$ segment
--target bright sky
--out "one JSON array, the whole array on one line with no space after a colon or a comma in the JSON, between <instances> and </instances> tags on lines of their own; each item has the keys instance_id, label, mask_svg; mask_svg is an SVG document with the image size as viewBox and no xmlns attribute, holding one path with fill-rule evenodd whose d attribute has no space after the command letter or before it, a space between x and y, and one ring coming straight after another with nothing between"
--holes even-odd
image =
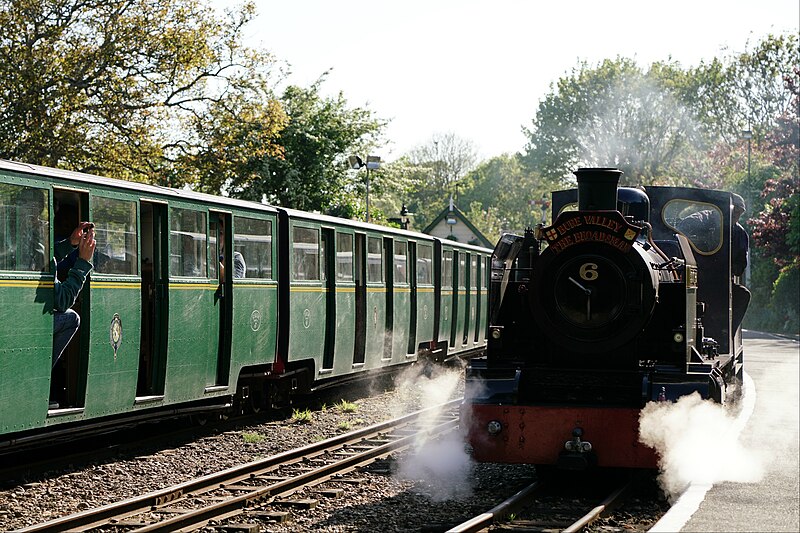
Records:
<instances>
[{"instance_id":1,"label":"bright sky","mask_svg":"<svg viewBox=\"0 0 800 533\"><path fill-rule=\"evenodd\" d=\"M800 2L796 0L605 0L540 1L524 0L255 0L260 15L248 28L248 44L266 49L291 66L290 83L308 86L327 70L332 70L322 88L327 95L342 91L351 106L367 106L379 117L391 120L387 133L389 144L379 155L389 162L416 146L428 143L434 134L452 133L474 142L482 159L522 150L525 142L521 127L530 124L539 103L553 83L585 59L591 66L606 58L625 57L636 59L640 66L671 58L686 68L722 55L724 50L740 53L769 33L800 32ZM214 5L236 5L237 0L213 0Z\"/></svg>"}]
</instances>

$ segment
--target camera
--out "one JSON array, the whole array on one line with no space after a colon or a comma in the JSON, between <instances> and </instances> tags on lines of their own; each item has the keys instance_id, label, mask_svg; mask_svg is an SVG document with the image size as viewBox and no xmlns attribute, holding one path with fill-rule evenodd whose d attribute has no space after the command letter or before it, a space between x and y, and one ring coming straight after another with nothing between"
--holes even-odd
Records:
<instances>
[{"instance_id":1,"label":"camera","mask_svg":"<svg viewBox=\"0 0 800 533\"><path fill-rule=\"evenodd\" d=\"M92 223L89 224L83 227L82 232L85 234L87 234L89 230L90 229L94 228L94 224Z\"/></svg>"}]
</instances>

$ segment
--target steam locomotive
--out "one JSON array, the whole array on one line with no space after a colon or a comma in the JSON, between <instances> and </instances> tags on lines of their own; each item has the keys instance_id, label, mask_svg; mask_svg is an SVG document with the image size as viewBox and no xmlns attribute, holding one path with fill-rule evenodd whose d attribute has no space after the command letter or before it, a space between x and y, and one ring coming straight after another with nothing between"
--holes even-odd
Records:
<instances>
[{"instance_id":1,"label":"steam locomotive","mask_svg":"<svg viewBox=\"0 0 800 533\"><path fill-rule=\"evenodd\" d=\"M656 452L637 441L640 410L650 401L673 401L692 392L721 404L734 400L742 382L743 358L740 322L749 299L740 297L735 288L743 289L731 263L739 197L728 192L678 187L619 188L620 170L588 168L576 170L577 188L552 193L553 224L526 230L524 235L504 234L493 251L489 295L489 332L485 357L472 360L467 368L462 423L473 458L479 462L526 463L576 469L599 467L656 468Z\"/></svg>"}]
</instances>

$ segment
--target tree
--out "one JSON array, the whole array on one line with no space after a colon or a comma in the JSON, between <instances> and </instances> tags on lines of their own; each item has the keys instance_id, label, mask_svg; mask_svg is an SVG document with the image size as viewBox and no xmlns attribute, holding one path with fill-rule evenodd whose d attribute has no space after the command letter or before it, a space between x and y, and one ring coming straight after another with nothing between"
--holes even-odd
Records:
<instances>
[{"instance_id":1,"label":"tree","mask_svg":"<svg viewBox=\"0 0 800 533\"><path fill-rule=\"evenodd\" d=\"M673 175L683 159L688 157L692 144L700 141L699 129L689 110L681 105L666 82L665 72L673 73L678 69L674 65L654 64L646 74L631 59L604 60L597 68L590 68L584 61L568 76L559 80L553 89L540 104L531 127L524 130L529 139L523 161L528 169L552 179L567 179L572 171L581 166L617 167L624 171L627 184L652 183L654 177Z\"/></svg>"},{"instance_id":2,"label":"tree","mask_svg":"<svg viewBox=\"0 0 800 533\"><path fill-rule=\"evenodd\" d=\"M362 184L365 172L352 172L345 162L348 155L365 153L378 142L387 121L376 118L370 110L363 108L350 108L342 93L334 97L323 97L320 93L325 74L308 88L288 86L280 100L289 120L275 141L283 148L281 155L251 153L251 157L243 159L238 167L231 172L225 186L230 196L259 201L265 198L267 203L307 210L316 210L349 218L363 212L360 199L365 197Z\"/></svg>"},{"instance_id":3,"label":"tree","mask_svg":"<svg viewBox=\"0 0 800 533\"><path fill-rule=\"evenodd\" d=\"M473 168L477 160L477 150L471 141L461 138L452 133L433 135L427 142L413 149L401 159L400 165L404 167L407 178L413 183L408 200L408 205L416 214L415 224L422 228L435 218L447 205L450 197L457 199L461 192L461 180L467 172Z\"/></svg>"},{"instance_id":4,"label":"tree","mask_svg":"<svg viewBox=\"0 0 800 533\"><path fill-rule=\"evenodd\" d=\"M285 120L282 112L267 84L273 59L267 54L242 47L242 29L255 13L251 2L221 18L198 0L176 0L160 3L137 0L0 0L0 157L135 180L175 185L196 181L208 174L208 160L225 161L226 136L254 139L264 153L280 154L275 138ZM214 138L220 146L205 146Z\"/></svg>"},{"instance_id":5,"label":"tree","mask_svg":"<svg viewBox=\"0 0 800 533\"><path fill-rule=\"evenodd\" d=\"M479 164L477 168L466 175L462 181L464 191L460 196L460 203L469 219L491 240L496 240L503 231L521 232L541 221L542 215L542 207L549 208L550 191L559 187L554 182L544 180L539 176L524 169L517 155L504 154ZM549 221L549 212L544 214Z\"/></svg>"}]
</instances>

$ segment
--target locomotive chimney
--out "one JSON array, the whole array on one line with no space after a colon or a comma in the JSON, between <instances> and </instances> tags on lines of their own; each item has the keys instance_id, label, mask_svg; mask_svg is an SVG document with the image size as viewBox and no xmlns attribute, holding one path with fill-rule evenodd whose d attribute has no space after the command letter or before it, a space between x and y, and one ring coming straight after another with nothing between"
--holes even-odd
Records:
<instances>
[{"instance_id":1,"label":"locomotive chimney","mask_svg":"<svg viewBox=\"0 0 800 533\"><path fill-rule=\"evenodd\" d=\"M617 190L618 182L622 174L621 170L610 168L580 168L574 172L577 179L578 187L578 209L582 211L587 210L617 210Z\"/></svg>"}]
</instances>

